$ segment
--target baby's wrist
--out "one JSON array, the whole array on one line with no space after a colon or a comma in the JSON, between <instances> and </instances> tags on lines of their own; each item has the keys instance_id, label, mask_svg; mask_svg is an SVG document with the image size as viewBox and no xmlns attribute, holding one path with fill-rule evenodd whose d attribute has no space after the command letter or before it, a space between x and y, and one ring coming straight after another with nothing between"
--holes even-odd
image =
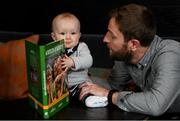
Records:
<instances>
[{"instance_id":1,"label":"baby's wrist","mask_svg":"<svg viewBox=\"0 0 180 121\"><path fill-rule=\"evenodd\" d=\"M71 68L75 68L75 64L72 58L70 56L71 62Z\"/></svg>"}]
</instances>

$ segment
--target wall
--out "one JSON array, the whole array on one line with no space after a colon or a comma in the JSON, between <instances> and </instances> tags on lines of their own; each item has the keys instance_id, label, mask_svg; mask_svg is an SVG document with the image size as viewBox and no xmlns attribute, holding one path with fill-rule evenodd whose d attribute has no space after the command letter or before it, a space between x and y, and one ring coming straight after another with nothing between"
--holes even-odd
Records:
<instances>
[{"instance_id":1,"label":"wall","mask_svg":"<svg viewBox=\"0 0 180 121\"><path fill-rule=\"evenodd\" d=\"M0 2L0 13L1 17L0 22L0 30L15 31L30 31L36 33L49 33L51 30L51 22L53 17L57 14L64 11L68 11L74 13L80 19L82 27L82 33L91 34L104 34L106 31L108 19L107 21L107 14L110 9L114 7L132 2L146 5L150 7L156 15L158 23L157 23L159 28L157 33L161 35L172 36L179 36L178 33L180 33L180 0L102 0L104 1L98 0L42 0L28 0L30 1L24 0L25 1L19 0L5 0Z\"/></svg>"}]
</instances>

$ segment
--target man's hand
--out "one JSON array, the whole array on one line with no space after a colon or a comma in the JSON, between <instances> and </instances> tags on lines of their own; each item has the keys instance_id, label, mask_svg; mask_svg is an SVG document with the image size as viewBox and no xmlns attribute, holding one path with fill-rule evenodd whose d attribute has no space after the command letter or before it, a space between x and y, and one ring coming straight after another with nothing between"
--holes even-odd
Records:
<instances>
[{"instance_id":1,"label":"man's hand","mask_svg":"<svg viewBox=\"0 0 180 121\"><path fill-rule=\"evenodd\" d=\"M98 96L103 96L107 97L109 90L99 86L95 84L88 82L86 82L82 84L78 87L81 89L79 99L81 100L84 96L88 94L92 94Z\"/></svg>"}]
</instances>

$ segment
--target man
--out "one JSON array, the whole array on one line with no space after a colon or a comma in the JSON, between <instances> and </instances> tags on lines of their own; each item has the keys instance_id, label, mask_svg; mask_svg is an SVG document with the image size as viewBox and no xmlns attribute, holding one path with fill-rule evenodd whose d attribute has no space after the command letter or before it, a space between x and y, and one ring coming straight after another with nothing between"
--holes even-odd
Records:
<instances>
[{"instance_id":1,"label":"man","mask_svg":"<svg viewBox=\"0 0 180 121\"><path fill-rule=\"evenodd\" d=\"M101 87L95 84L89 83L82 84L80 87L81 91L79 99L82 99L84 95L90 93L94 95L103 96L107 96L109 104L113 104L116 105L123 110L130 112L135 112L157 116L162 114L167 111L175 112L176 111L180 111L180 50L180 43L176 42L177 41L167 39L165 40L156 35L156 27L152 12L144 6L139 5L135 4L128 4L130 5L123 6L112 11L108 27L108 31L105 36L104 41L109 48L109 52L111 57L117 60L112 70L109 83L111 87L111 89ZM141 91L139 92L128 91L124 91L124 86L131 81L132 80L140 87Z\"/></svg>"}]
</instances>

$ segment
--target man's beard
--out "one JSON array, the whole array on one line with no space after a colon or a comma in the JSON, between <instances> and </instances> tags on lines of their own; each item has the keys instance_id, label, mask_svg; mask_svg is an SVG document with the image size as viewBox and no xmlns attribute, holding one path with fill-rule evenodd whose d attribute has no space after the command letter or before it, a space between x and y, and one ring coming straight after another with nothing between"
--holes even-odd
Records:
<instances>
[{"instance_id":1,"label":"man's beard","mask_svg":"<svg viewBox=\"0 0 180 121\"><path fill-rule=\"evenodd\" d=\"M129 50L128 49L126 44L124 44L122 48L117 51L112 51L111 49L110 56L112 59L121 61L130 62L132 58L132 52Z\"/></svg>"}]
</instances>

